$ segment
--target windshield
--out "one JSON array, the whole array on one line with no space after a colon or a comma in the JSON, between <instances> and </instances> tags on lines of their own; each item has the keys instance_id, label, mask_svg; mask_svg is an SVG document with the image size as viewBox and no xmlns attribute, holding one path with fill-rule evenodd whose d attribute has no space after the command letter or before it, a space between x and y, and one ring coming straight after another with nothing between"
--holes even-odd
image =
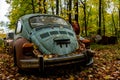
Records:
<instances>
[{"instance_id":1,"label":"windshield","mask_svg":"<svg viewBox=\"0 0 120 80\"><path fill-rule=\"evenodd\" d=\"M48 16L37 16L30 18L30 24L33 28L38 27L42 25L54 24L55 26L55 24L68 25L68 23L63 19L58 17Z\"/></svg>"}]
</instances>

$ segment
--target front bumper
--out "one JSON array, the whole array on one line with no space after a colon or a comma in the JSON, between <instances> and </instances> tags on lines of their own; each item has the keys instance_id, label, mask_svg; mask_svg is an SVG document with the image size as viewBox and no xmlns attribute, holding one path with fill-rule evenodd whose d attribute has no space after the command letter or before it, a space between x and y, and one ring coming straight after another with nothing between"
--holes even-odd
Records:
<instances>
[{"instance_id":1,"label":"front bumper","mask_svg":"<svg viewBox=\"0 0 120 80\"><path fill-rule=\"evenodd\" d=\"M82 54L77 54L73 56L62 57L54 58L43 60L43 57L42 56L38 58L30 59L21 59L20 62L20 68L24 69L27 68L43 68L48 67L59 66L71 64L78 63L83 63L88 64L92 58L93 56L93 54L87 51Z\"/></svg>"}]
</instances>

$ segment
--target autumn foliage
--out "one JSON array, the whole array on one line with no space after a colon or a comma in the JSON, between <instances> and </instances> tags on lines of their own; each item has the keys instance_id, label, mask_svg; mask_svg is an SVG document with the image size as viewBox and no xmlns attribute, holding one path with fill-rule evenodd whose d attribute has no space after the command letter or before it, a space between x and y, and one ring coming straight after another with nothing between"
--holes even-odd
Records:
<instances>
[{"instance_id":1,"label":"autumn foliage","mask_svg":"<svg viewBox=\"0 0 120 80\"><path fill-rule=\"evenodd\" d=\"M71 66L48 69L45 71L44 75L42 75L37 71L39 70L33 70L32 72L28 73L22 73L18 72L18 68L14 66L13 59L12 55L9 55L12 53L5 53L3 49L1 47L0 50L0 79L3 80L42 80L61 80L86 80L84 79L91 80L119 80L120 78L120 48L120 44L115 44L117 45L92 45L91 47L94 49L95 53L94 58L94 62L92 66L84 67L77 64L75 66L71 65Z\"/></svg>"}]
</instances>

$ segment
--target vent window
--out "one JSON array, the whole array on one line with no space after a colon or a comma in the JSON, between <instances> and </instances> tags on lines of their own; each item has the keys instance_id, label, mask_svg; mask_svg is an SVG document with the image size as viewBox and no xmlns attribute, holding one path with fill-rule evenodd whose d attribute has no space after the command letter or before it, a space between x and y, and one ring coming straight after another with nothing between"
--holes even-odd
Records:
<instances>
[{"instance_id":1,"label":"vent window","mask_svg":"<svg viewBox=\"0 0 120 80\"><path fill-rule=\"evenodd\" d=\"M66 34L68 33L64 31L60 31L60 34Z\"/></svg>"},{"instance_id":2,"label":"vent window","mask_svg":"<svg viewBox=\"0 0 120 80\"><path fill-rule=\"evenodd\" d=\"M44 33L40 35L41 38L45 38L49 36L50 36L48 32L46 33Z\"/></svg>"},{"instance_id":3,"label":"vent window","mask_svg":"<svg viewBox=\"0 0 120 80\"><path fill-rule=\"evenodd\" d=\"M51 35L55 35L58 34L58 31L54 31L50 32Z\"/></svg>"},{"instance_id":4,"label":"vent window","mask_svg":"<svg viewBox=\"0 0 120 80\"><path fill-rule=\"evenodd\" d=\"M68 32L68 33L70 36L74 36L72 33Z\"/></svg>"}]
</instances>

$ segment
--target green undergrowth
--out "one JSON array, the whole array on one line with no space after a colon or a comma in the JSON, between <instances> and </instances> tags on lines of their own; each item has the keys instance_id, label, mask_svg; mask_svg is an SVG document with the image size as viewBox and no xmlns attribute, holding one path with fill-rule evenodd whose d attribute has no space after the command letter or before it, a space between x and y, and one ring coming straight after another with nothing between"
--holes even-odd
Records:
<instances>
[{"instance_id":1,"label":"green undergrowth","mask_svg":"<svg viewBox=\"0 0 120 80\"><path fill-rule=\"evenodd\" d=\"M120 60L120 42L116 43L118 44L111 44L107 45L97 44L91 44L91 49L97 51L99 51L104 54L102 55L104 56L110 59L110 56L113 58L113 56L115 60L116 59ZM108 56L109 56L109 57L108 57Z\"/></svg>"},{"instance_id":2,"label":"green undergrowth","mask_svg":"<svg viewBox=\"0 0 120 80\"><path fill-rule=\"evenodd\" d=\"M91 49L103 50L106 49L114 49L115 50L120 49L120 42L119 42L115 44L101 45L103 44L94 44L96 43L92 44L91 45Z\"/></svg>"}]
</instances>

